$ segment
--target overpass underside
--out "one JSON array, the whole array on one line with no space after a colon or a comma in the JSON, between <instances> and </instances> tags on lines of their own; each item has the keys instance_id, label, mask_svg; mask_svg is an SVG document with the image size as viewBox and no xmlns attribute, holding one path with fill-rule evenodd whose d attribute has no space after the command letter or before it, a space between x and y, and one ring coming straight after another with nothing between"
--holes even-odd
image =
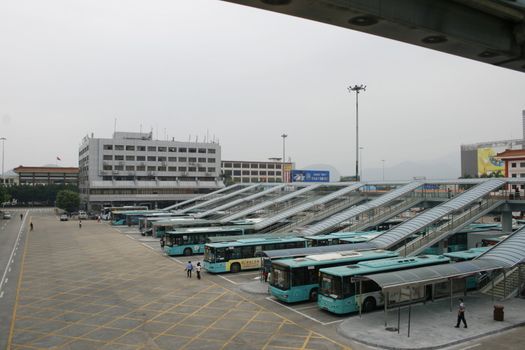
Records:
<instances>
[{"instance_id":1,"label":"overpass underside","mask_svg":"<svg viewBox=\"0 0 525 350\"><path fill-rule=\"evenodd\" d=\"M398 0L394 1L382 0L371 1L355 0L224 0L226 1L290 15L376 35L510 69L525 72L525 1L521 0L510 1L504 0Z\"/></svg>"}]
</instances>

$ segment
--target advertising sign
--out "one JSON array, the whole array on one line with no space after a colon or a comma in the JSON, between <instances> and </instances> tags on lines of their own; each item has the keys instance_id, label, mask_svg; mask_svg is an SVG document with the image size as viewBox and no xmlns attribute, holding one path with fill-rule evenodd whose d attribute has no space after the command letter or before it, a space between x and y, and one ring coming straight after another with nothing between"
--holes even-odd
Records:
<instances>
[{"instance_id":1,"label":"advertising sign","mask_svg":"<svg viewBox=\"0 0 525 350\"><path fill-rule=\"evenodd\" d=\"M478 173L478 176L487 175L500 171L502 173L504 173L504 162L499 160L495 159L496 154L502 152L506 149L503 147L499 148L491 147L485 148L479 148L477 151Z\"/></svg>"},{"instance_id":2,"label":"advertising sign","mask_svg":"<svg viewBox=\"0 0 525 350\"><path fill-rule=\"evenodd\" d=\"M292 182L330 182L330 171L314 170L292 170L291 172Z\"/></svg>"}]
</instances>

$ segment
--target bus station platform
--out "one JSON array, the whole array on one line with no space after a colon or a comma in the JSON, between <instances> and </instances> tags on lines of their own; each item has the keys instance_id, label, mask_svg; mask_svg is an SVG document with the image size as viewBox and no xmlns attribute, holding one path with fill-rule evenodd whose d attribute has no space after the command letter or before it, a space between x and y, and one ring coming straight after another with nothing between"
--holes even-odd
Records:
<instances>
[{"instance_id":1,"label":"bus station platform","mask_svg":"<svg viewBox=\"0 0 525 350\"><path fill-rule=\"evenodd\" d=\"M350 339L369 346L385 349L438 349L461 344L487 336L497 334L525 324L525 299L513 298L503 301L492 301L492 297L477 293L473 293L463 297L466 308L465 317L469 328L455 328L460 297L453 297L452 310L450 312L450 298L424 304L418 304L410 306L410 336L408 336L409 328L409 310L407 306L400 309L400 321L399 334L397 330L398 320L398 309L389 309L387 319L387 324L385 328L385 311L378 311L350 317L340 324L337 329L338 333ZM495 304L504 305L504 321L494 321L493 313Z\"/></svg>"}]
</instances>

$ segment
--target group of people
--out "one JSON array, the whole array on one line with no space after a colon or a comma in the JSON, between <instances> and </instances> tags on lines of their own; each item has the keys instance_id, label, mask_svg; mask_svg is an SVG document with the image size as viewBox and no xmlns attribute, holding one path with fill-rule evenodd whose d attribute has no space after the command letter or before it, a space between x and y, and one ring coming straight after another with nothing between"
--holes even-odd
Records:
<instances>
[{"instance_id":1,"label":"group of people","mask_svg":"<svg viewBox=\"0 0 525 350\"><path fill-rule=\"evenodd\" d=\"M194 267L191 261L188 261L188 262L185 269L187 273L187 278L192 278L192 271L195 269L197 277L197 279L201 279L201 269L202 269L200 261L199 263L198 261L195 267Z\"/></svg>"}]
</instances>

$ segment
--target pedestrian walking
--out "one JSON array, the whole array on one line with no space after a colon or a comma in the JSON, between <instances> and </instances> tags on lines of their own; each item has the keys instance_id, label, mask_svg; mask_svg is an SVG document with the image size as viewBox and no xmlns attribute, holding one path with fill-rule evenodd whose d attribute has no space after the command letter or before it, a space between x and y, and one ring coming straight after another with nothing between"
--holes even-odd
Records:
<instances>
[{"instance_id":1,"label":"pedestrian walking","mask_svg":"<svg viewBox=\"0 0 525 350\"><path fill-rule=\"evenodd\" d=\"M23 214L20 214L20 219L23 220Z\"/></svg>"},{"instance_id":2,"label":"pedestrian walking","mask_svg":"<svg viewBox=\"0 0 525 350\"><path fill-rule=\"evenodd\" d=\"M100 223L101 222L101 218L99 214L97 217L97 223Z\"/></svg>"},{"instance_id":3,"label":"pedestrian walking","mask_svg":"<svg viewBox=\"0 0 525 350\"><path fill-rule=\"evenodd\" d=\"M187 278L192 278L193 265L192 265L191 261L188 261L188 264L186 266Z\"/></svg>"},{"instance_id":4,"label":"pedestrian walking","mask_svg":"<svg viewBox=\"0 0 525 350\"><path fill-rule=\"evenodd\" d=\"M465 317L465 306L462 298L459 299L460 302L458 310L457 324L456 324L455 328L459 328L461 320L463 322L464 326L464 328L467 328L467 325Z\"/></svg>"},{"instance_id":5,"label":"pedestrian walking","mask_svg":"<svg viewBox=\"0 0 525 350\"><path fill-rule=\"evenodd\" d=\"M32 222L30 222L30 231L34 231L33 230L34 227Z\"/></svg>"},{"instance_id":6,"label":"pedestrian walking","mask_svg":"<svg viewBox=\"0 0 525 350\"><path fill-rule=\"evenodd\" d=\"M161 249L163 249L165 245L165 240L163 235L160 239L160 243Z\"/></svg>"},{"instance_id":7,"label":"pedestrian walking","mask_svg":"<svg viewBox=\"0 0 525 350\"><path fill-rule=\"evenodd\" d=\"M200 281L201 277L201 263L199 262L197 262L196 267L196 271L197 277Z\"/></svg>"},{"instance_id":8,"label":"pedestrian walking","mask_svg":"<svg viewBox=\"0 0 525 350\"><path fill-rule=\"evenodd\" d=\"M79 229L83 228L82 227L82 222L83 221L79 220Z\"/></svg>"}]
</instances>

